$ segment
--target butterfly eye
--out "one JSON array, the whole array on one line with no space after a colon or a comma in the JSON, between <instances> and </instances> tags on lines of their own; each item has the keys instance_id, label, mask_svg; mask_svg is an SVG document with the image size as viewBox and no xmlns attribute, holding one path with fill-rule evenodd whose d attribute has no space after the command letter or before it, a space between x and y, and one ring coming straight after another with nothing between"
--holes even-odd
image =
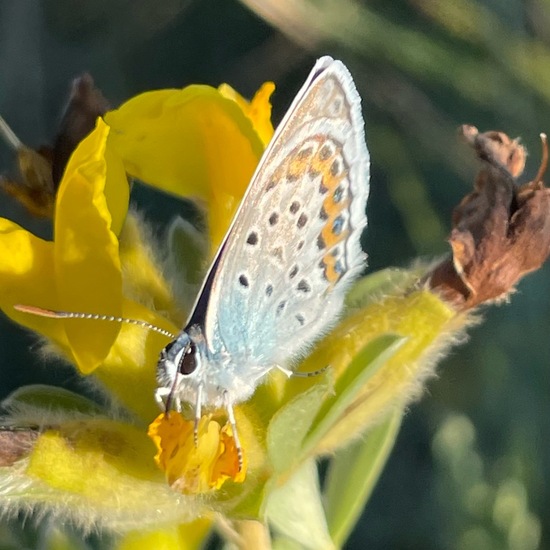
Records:
<instances>
[{"instance_id":1,"label":"butterfly eye","mask_svg":"<svg viewBox=\"0 0 550 550\"><path fill-rule=\"evenodd\" d=\"M184 375L189 375L193 373L197 367L196 352L196 347L194 343L190 343L182 356L178 366L178 372Z\"/></svg>"}]
</instances>

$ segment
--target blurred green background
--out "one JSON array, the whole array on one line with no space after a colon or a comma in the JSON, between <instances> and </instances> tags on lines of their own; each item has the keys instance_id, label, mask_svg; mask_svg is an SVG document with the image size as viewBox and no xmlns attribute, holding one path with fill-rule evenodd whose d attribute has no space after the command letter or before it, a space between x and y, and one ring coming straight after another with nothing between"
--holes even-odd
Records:
<instances>
[{"instance_id":1,"label":"blurred green background","mask_svg":"<svg viewBox=\"0 0 550 550\"><path fill-rule=\"evenodd\" d=\"M452 209L471 188L477 165L471 153L456 137L456 127L463 123L475 124L481 131L496 129L521 138L530 152L524 180L534 176L540 160L539 132L550 132L550 2L546 0L403 0L387 1L318 0L94 0L0 0L0 111L25 144L36 146L52 139L71 79L87 70L114 105L143 90L199 83L218 84L226 81L248 97L266 80L275 80L274 121L279 121L317 57L326 53L343 60L352 72L363 101L372 170L369 228L365 240L371 272L389 266L408 266L416 257L436 258L448 252L447 238ZM527 550L550 547L550 467L550 336L550 271L548 266L523 281L509 303L483 310L483 323L469 331L470 338L441 362L438 378L430 381L421 402L408 410L395 450L375 491L346 548L375 550L496 549ZM79 388L78 381L69 368L55 368L35 353L36 338L3 319L0 328L0 398L22 384L45 382ZM44 236L51 230L46 223L28 219L20 207L1 196L0 215L14 219ZM143 188L136 195L137 205L156 223L166 222L165 203ZM0 549L34 544L36 536L30 521L26 533L0 526ZM0 167L6 172L14 160L8 148L0 144Z\"/></svg>"}]
</instances>

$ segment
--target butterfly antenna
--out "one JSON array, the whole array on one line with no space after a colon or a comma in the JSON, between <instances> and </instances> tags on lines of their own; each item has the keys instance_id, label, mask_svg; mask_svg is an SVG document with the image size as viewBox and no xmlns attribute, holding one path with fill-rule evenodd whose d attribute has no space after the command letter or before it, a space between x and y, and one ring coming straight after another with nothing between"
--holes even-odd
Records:
<instances>
[{"instance_id":1,"label":"butterfly antenna","mask_svg":"<svg viewBox=\"0 0 550 550\"><path fill-rule=\"evenodd\" d=\"M172 339L176 337L173 333L169 331L145 321L109 315L88 313L83 313L60 311L46 309L33 306L22 305L16 304L13 309L22 312L43 317L59 319L77 319L94 320L129 324L139 326L160 334Z\"/></svg>"}]
</instances>

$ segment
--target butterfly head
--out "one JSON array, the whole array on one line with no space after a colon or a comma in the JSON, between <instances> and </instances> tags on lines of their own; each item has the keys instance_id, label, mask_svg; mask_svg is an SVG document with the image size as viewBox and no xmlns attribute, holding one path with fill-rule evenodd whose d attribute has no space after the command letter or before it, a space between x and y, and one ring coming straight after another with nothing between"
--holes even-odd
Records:
<instances>
[{"instance_id":1,"label":"butterfly head","mask_svg":"<svg viewBox=\"0 0 550 550\"><path fill-rule=\"evenodd\" d=\"M177 409L181 409L181 400L195 404L197 388L201 382L201 373L203 369L203 356L204 340L200 331L192 329L188 331L183 331L162 350L157 366L157 376L158 388L156 394L157 402L168 410L173 406Z\"/></svg>"}]
</instances>

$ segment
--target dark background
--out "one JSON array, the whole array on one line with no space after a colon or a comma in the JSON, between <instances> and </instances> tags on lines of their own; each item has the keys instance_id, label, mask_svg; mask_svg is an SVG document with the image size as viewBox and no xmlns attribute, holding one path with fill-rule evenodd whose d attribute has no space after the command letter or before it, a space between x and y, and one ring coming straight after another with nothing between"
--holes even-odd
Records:
<instances>
[{"instance_id":1,"label":"dark background","mask_svg":"<svg viewBox=\"0 0 550 550\"><path fill-rule=\"evenodd\" d=\"M71 78L87 70L114 105L146 89L227 82L248 97L266 80L275 80L274 122L281 117L318 56L327 53L344 61L352 72L363 101L372 170L369 228L366 240L371 272L389 266L408 266L416 257L433 258L449 252L446 242L452 208L471 188L477 165L470 153L456 138L456 127L469 122L484 130L497 129L520 137L530 152L525 179L535 176L540 158L539 132L550 132L550 2L542 0L485 0L481 1L411 0L356 2L349 0L247 0L94 0L0 0L0 111L21 139L31 147L52 140ZM440 363L438 378L430 381L421 402L410 407L391 458L347 548L422 550L475 548L525 550L550 547L550 489L548 485L550 404L550 281L548 266L523 281L509 303L483 310L484 323L470 330L470 339ZM34 338L3 319L0 328L0 398L22 384L44 382L79 387L71 370L54 370L33 353ZM19 206L0 196L0 215L16 220L40 234L48 235L48 224L27 219ZM135 200L149 218L161 224L166 216L150 191L140 189ZM12 163L12 152L0 143L0 169L8 171Z\"/></svg>"}]
</instances>

